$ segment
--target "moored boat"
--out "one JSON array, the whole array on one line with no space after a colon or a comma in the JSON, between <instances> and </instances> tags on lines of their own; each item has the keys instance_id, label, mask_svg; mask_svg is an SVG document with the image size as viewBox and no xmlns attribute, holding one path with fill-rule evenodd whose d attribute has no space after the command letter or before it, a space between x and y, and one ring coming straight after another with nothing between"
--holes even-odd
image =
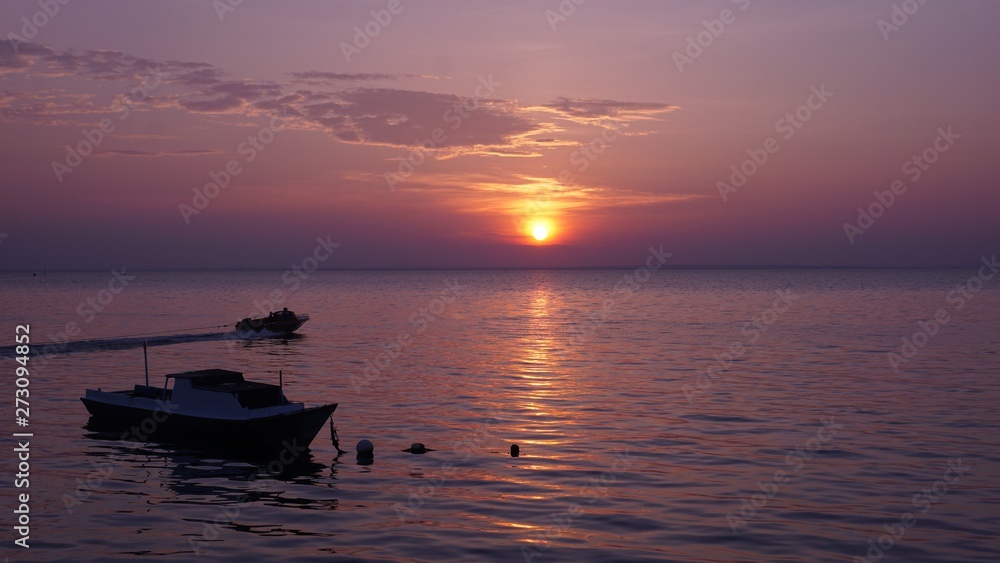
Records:
<instances>
[{"instance_id":1,"label":"moored boat","mask_svg":"<svg viewBox=\"0 0 1000 563\"><path fill-rule=\"evenodd\" d=\"M111 392L89 389L81 399L92 416L92 423L103 428L119 428L126 433L125 438L143 441L169 442L249 454L289 450L295 453L305 451L338 406L335 402L307 408L303 403L291 402L285 397L282 386L245 380L242 373L223 369L206 369L166 375L165 386L135 385L134 389Z\"/></svg>"}]
</instances>

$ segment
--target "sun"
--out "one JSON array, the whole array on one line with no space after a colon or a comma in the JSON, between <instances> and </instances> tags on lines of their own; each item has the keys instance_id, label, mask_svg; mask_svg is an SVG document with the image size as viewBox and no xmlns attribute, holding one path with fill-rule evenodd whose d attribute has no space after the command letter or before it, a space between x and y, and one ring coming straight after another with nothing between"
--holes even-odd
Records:
<instances>
[{"instance_id":1,"label":"sun","mask_svg":"<svg viewBox=\"0 0 1000 563\"><path fill-rule=\"evenodd\" d=\"M531 242L536 245L546 245L552 243L554 237L558 237L561 232L556 224L548 218L540 217L536 217L521 223L520 230L523 235L528 237Z\"/></svg>"}]
</instances>

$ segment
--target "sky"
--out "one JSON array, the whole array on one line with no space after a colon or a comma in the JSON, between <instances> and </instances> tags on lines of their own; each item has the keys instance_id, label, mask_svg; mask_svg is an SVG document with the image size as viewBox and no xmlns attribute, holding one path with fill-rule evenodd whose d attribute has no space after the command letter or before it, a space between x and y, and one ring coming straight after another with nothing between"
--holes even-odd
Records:
<instances>
[{"instance_id":1,"label":"sky","mask_svg":"<svg viewBox=\"0 0 1000 563\"><path fill-rule=\"evenodd\" d=\"M1000 1L841 0L836 2L781 0L297 1L30 1L0 3L0 270L287 268L314 254L322 239L331 249L321 268L576 268L641 266L654 248L672 254L667 266L951 267L972 265L1000 251L998 66Z\"/></svg>"}]
</instances>

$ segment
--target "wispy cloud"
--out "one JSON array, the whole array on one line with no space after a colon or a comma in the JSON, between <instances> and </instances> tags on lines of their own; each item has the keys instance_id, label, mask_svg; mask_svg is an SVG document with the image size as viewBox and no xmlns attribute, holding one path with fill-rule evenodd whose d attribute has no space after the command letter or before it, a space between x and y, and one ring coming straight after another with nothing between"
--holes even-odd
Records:
<instances>
[{"instance_id":1,"label":"wispy cloud","mask_svg":"<svg viewBox=\"0 0 1000 563\"><path fill-rule=\"evenodd\" d=\"M559 97L555 101L533 108L541 111L550 113L563 119L582 124L597 124L611 120L624 123L645 120L661 120L663 115L680 108L673 105L662 103L632 102L590 98L579 98Z\"/></svg>"},{"instance_id":2,"label":"wispy cloud","mask_svg":"<svg viewBox=\"0 0 1000 563\"><path fill-rule=\"evenodd\" d=\"M178 98L177 102L180 107L189 111L199 113L249 113L259 101L271 99L282 95L282 89L279 84L271 82L260 82L249 80L236 81L228 80L220 80L207 85L192 95L185 95Z\"/></svg>"},{"instance_id":3,"label":"wispy cloud","mask_svg":"<svg viewBox=\"0 0 1000 563\"><path fill-rule=\"evenodd\" d=\"M330 85L337 86L344 82L375 81L392 81L409 78L437 79L439 77L427 75L405 74L363 73L341 73L310 70L288 73L293 82L302 83L315 86Z\"/></svg>"},{"instance_id":4,"label":"wispy cloud","mask_svg":"<svg viewBox=\"0 0 1000 563\"><path fill-rule=\"evenodd\" d=\"M155 158L164 157L187 157L226 154L224 150L211 150L193 149L170 151L165 151L161 150L155 151L148 151L125 149L107 149L95 151L95 157L151 157Z\"/></svg>"},{"instance_id":5,"label":"wispy cloud","mask_svg":"<svg viewBox=\"0 0 1000 563\"><path fill-rule=\"evenodd\" d=\"M62 89L46 89L33 91L6 90L0 91L0 120L27 122L39 125L64 125L77 123L68 117L105 112L106 108L94 102L94 93L72 93Z\"/></svg>"},{"instance_id":6,"label":"wispy cloud","mask_svg":"<svg viewBox=\"0 0 1000 563\"><path fill-rule=\"evenodd\" d=\"M21 44L16 52L8 43L0 43L0 76L32 78L73 78L79 81L116 81L134 85L154 73L161 84L154 93L132 101L137 110L178 109L195 116L262 115L281 113L293 129L325 131L343 143L419 148L436 129L445 134L431 149L439 159L471 155L538 157L542 148L568 145L564 127L552 121L599 126L610 119L623 124L643 120L657 120L677 107L667 104L564 97L539 106L525 107L509 100L467 97L402 88L358 87L357 83L433 77L412 74L348 73L306 70L289 73L287 82L232 78L225 70L206 62L146 59L111 50L60 50L34 43ZM85 82L78 93L56 89L30 90L8 89L0 92L0 120L53 125L78 124L98 113L111 111L113 99L98 101L96 85L89 90ZM108 152L118 156L165 156L169 153L117 152Z\"/></svg>"},{"instance_id":7,"label":"wispy cloud","mask_svg":"<svg viewBox=\"0 0 1000 563\"><path fill-rule=\"evenodd\" d=\"M515 217L542 212L551 217L577 212L673 205L713 199L711 195L679 193L655 193L641 190L601 185L577 184L563 184L552 178L540 177L512 172L498 171L494 173L429 173L423 174L407 183L406 194L419 196L422 201L435 201L437 205L454 209L458 213L478 213L492 215L499 213ZM354 174L349 179L372 183L380 179L372 175Z\"/></svg>"}]
</instances>

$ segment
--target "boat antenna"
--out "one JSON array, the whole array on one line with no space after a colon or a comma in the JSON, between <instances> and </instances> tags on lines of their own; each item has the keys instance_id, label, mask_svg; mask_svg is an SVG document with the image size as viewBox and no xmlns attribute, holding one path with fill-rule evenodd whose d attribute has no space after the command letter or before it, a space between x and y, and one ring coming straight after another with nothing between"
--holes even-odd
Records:
<instances>
[{"instance_id":1,"label":"boat antenna","mask_svg":"<svg viewBox=\"0 0 1000 563\"><path fill-rule=\"evenodd\" d=\"M282 370L279 370L279 388L282 392L283 394L283 379Z\"/></svg>"},{"instance_id":2,"label":"boat antenna","mask_svg":"<svg viewBox=\"0 0 1000 563\"><path fill-rule=\"evenodd\" d=\"M145 372L145 384L148 388L149 384L148 360L147 353L147 348L146 341L147 340L143 339L144 362Z\"/></svg>"}]
</instances>

